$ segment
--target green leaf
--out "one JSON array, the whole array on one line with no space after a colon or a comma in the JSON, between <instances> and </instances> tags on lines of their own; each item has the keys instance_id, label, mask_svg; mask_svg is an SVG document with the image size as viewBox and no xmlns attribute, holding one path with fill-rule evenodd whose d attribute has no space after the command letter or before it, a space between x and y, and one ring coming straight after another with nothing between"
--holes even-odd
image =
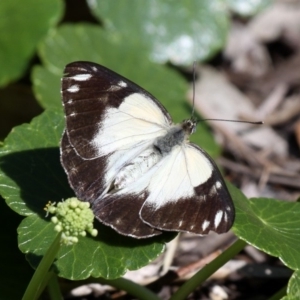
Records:
<instances>
[{"instance_id":1,"label":"green leaf","mask_svg":"<svg viewBox=\"0 0 300 300\"><path fill-rule=\"evenodd\" d=\"M62 245L55 262L55 269L59 276L74 280L80 280L85 279L91 276L96 277L102 277L108 279L114 279L124 275L125 271L138 269L147 264L161 254L164 249L165 242L173 238L176 235L169 233L163 234L162 236L149 239L139 240L119 235L114 231L96 221L96 226L99 233L96 238L86 237L80 237L78 243L72 246ZM28 253L27 258L33 267L36 267L42 256L50 246L57 234L54 230L54 224L42 219L36 215L31 215L23 220L18 229L19 238L18 241L20 250L24 253Z\"/></svg>"},{"instance_id":2,"label":"green leaf","mask_svg":"<svg viewBox=\"0 0 300 300\"><path fill-rule=\"evenodd\" d=\"M175 122L180 122L184 119L190 117L191 109L185 101L186 95L187 85L183 78L174 70L167 67L151 63L143 53L141 53L139 48L127 48L123 46L120 40L115 40L111 34L102 30L99 26L79 24L81 25L68 25L64 26L53 32L48 37L40 46L39 51L45 67L37 66L32 74L35 94L43 108L52 108L61 109L60 88L60 79L63 73L64 66L71 61L82 60L97 62L106 66L135 82L153 94L169 111ZM220 149L213 140L212 136L205 125L199 125L196 133L191 138L192 141L200 145L210 153L215 156L219 154ZM68 43L64 42L68 39Z\"/></svg>"},{"instance_id":3,"label":"green leaf","mask_svg":"<svg viewBox=\"0 0 300 300\"><path fill-rule=\"evenodd\" d=\"M281 299L283 300L296 300L300 298L300 272L298 269L292 276L289 281L287 291L287 296Z\"/></svg>"},{"instance_id":4,"label":"green leaf","mask_svg":"<svg viewBox=\"0 0 300 300\"><path fill-rule=\"evenodd\" d=\"M5 203L5 202L0 196L0 237L2 246L1 249L1 254L2 258L0 262L0 299L21 299L24 292L32 275L33 271L30 267L23 254L19 251L16 239L16 229L22 218L11 210L9 208ZM11 288L17 284L17 288Z\"/></svg>"},{"instance_id":5,"label":"green leaf","mask_svg":"<svg viewBox=\"0 0 300 300\"><path fill-rule=\"evenodd\" d=\"M10 208L22 215L29 215L35 212L41 213L45 205L49 200L54 201L60 201L63 197L67 197L73 195L68 185L66 177L60 163L58 148L64 125L63 114L52 111L48 111L33 119L30 124L24 124L13 129L4 142L4 146L0 150L0 193L6 201Z\"/></svg>"},{"instance_id":6,"label":"green leaf","mask_svg":"<svg viewBox=\"0 0 300 300\"><path fill-rule=\"evenodd\" d=\"M41 1L37 0L27 0L25 4L17 0L12 0L8 1L0 1L0 29L1 33L0 40L0 85L2 86L6 84L10 81L19 78L25 70L29 62L29 60L33 55L37 44L58 21L62 15L63 5L62 1L56 0L45 0Z\"/></svg>"},{"instance_id":7,"label":"green leaf","mask_svg":"<svg viewBox=\"0 0 300 300\"><path fill-rule=\"evenodd\" d=\"M230 9L237 14L242 16L247 17L251 16L266 8L268 6L274 1L271 0L226 0L227 3Z\"/></svg>"},{"instance_id":8,"label":"green leaf","mask_svg":"<svg viewBox=\"0 0 300 300\"><path fill-rule=\"evenodd\" d=\"M39 49L40 55L47 69L40 67L32 74L37 97L44 108L55 107L60 108L61 106L58 83L63 74L63 70L66 64L73 61L84 60L90 61L102 64L126 77L140 85L152 93L157 97L168 107L172 109L174 106L175 116L181 114L179 118L181 120L187 86L183 78L175 71L164 66L160 66L150 62L144 54L139 52L139 49L133 48L124 49L119 41L114 41L109 33L104 31L98 26L81 24L76 26L66 25L53 32L41 45ZM49 85L43 80L50 80ZM64 42L68 39L68 43Z\"/></svg>"},{"instance_id":9,"label":"green leaf","mask_svg":"<svg viewBox=\"0 0 300 300\"><path fill-rule=\"evenodd\" d=\"M273 256L279 257L289 268L296 270L300 268L299 230L300 226L300 203L295 203L287 202L266 198L254 198L249 200L237 189L229 184L229 190L234 200L236 211L236 218L233 230L236 235L248 243L265 252Z\"/></svg>"},{"instance_id":10,"label":"green leaf","mask_svg":"<svg viewBox=\"0 0 300 300\"><path fill-rule=\"evenodd\" d=\"M216 53L225 43L229 25L228 15L223 0L207 0L161 1L157 0L147 1L132 0L111 2L107 1L96 0L88 2L93 13L105 26L110 32L114 39L121 40L128 44L135 44L141 51L146 52L149 58L154 61L161 63L169 61L176 65L191 65L193 61L206 59Z\"/></svg>"},{"instance_id":11,"label":"green leaf","mask_svg":"<svg viewBox=\"0 0 300 300\"><path fill-rule=\"evenodd\" d=\"M60 74L55 74L42 66L38 65L33 68L32 73L32 80L34 84L33 87L35 96L38 101L42 107L51 109L62 110L61 96L60 93L61 78Z\"/></svg>"},{"instance_id":12,"label":"green leaf","mask_svg":"<svg viewBox=\"0 0 300 300\"><path fill-rule=\"evenodd\" d=\"M64 124L63 115L59 112L47 110L41 115L35 118L32 122L15 128L5 141L4 145L1 149L0 156L1 169L0 174L0 192L10 207L21 215L29 215L29 217L23 220L19 228L19 247L24 253L28 253L27 258L33 266L36 266L40 259L52 242L56 234L53 224L44 220L46 214L43 209L49 200L56 201L75 195L69 186L66 175L61 167L58 147ZM56 262L56 270L60 276L72 279L83 279L89 276L111 278L116 278L124 274L127 270L131 270L139 268L155 258L163 251L165 242L173 238L175 234L165 234L156 238L144 240L138 240L121 236L109 228L96 222L99 233L98 239L82 238L78 244L72 247L62 247Z\"/></svg>"}]
</instances>

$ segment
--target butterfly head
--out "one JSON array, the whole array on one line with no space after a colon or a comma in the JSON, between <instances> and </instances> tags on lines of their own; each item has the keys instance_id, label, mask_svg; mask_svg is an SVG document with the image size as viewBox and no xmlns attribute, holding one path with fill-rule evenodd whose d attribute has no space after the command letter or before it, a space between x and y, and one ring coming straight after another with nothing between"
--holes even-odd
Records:
<instances>
[{"instance_id":1,"label":"butterfly head","mask_svg":"<svg viewBox=\"0 0 300 300\"><path fill-rule=\"evenodd\" d=\"M188 135L189 135L193 134L196 130L197 123L198 123L196 119L192 117L192 118L184 120L181 124L181 125L183 129L186 133Z\"/></svg>"}]
</instances>

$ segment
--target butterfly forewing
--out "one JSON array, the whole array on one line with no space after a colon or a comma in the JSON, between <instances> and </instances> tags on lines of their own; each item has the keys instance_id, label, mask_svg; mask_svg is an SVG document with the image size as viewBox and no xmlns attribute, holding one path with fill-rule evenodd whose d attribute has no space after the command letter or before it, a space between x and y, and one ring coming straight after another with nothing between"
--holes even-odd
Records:
<instances>
[{"instance_id":1,"label":"butterfly forewing","mask_svg":"<svg viewBox=\"0 0 300 300\"><path fill-rule=\"evenodd\" d=\"M171 118L163 106L158 102L153 100L153 96L127 79L100 65L84 62L76 62L67 65L64 72L66 74L62 80L62 97L66 120L66 129L70 142L80 156L89 159L96 157L103 149L99 148L95 139L100 131L105 131L103 135L110 143L109 136L120 134L113 140L116 144L120 139L124 140L126 137L126 129L128 130L127 135L127 139L132 139L138 130L147 128L150 131L154 131L158 128L148 125L146 121L141 128L141 119L153 116L149 121L161 126L171 123ZM148 106L144 108L139 98L146 98ZM112 124L115 119L118 124ZM119 106L128 106L123 109ZM127 128L124 120L127 120Z\"/></svg>"},{"instance_id":2,"label":"butterfly forewing","mask_svg":"<svg viewBox=\"0 0 300 300\"><path fill-rule=\"evenodd\" d=\"M160 234L163 230L193 232L199 234L206 234L211 230L220 233L228 231L234 220L234 207L226 186L214 162L201 148L188 142L186 138L179 138L183 132L180 126L173 124L170 116L166 110L151 94L127 79L102 66L87 62L75 62L66 66L65 75L62 81L62 96L66 119L66 127L61 144L61 160L71 186L79 199L91 202L96 218L122 234L138 238L145 238Z\"/></svg>"}]
</instances>

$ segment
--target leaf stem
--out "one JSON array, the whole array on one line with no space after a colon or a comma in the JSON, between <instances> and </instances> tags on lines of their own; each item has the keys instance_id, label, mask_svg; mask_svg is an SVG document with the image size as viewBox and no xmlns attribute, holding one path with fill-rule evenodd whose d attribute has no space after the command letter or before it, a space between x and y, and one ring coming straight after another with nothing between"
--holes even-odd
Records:
<instances>
[{"instance_id":1,"label":"leaf stem","mask_svg":"<svg viewBox=\"0 0 300 300\"><path fill-rule=\"evenodd\" d=\"M200 270L177 290L169 300L179 300L186 299L190 293L191 293L213 274L217 270L223 265L227 262L243 249L247 244L245 241L239 239L227 249L215 259Z\"/></svg>"},{"instance_id":2,"label":"leaf stem","mask_svg":"<svg viewBox=\"0 0 300 300\"><path fill-rule=\"evenodd\" d=\"M39 264L33 275L29 284L23 296L22 300L34 300L38 298L44 289L48 282L52 276L52 272L48 272L60 248L60 244L61 234L59 233L56 237Z\"/></svg>"},{"instance_id":3,"label":"leaf stem","mask_svg":"<svg viewBox=\"0 0 300 300\"><path fill-rule=\"evenodd\" d=\"M47 286L50 299L54 300L63 299L63 296L62 296L60 287L58 281L57 275L53 272L52 273L51 271L52 275L49 281Z\"/></svg>"},{"instance_id":4,"label":"leaf stem","mask_svg":"<svg viewBox=\"0 0 300 300\"><path fill-rule=\"evenodd\" d=\"M98 278L98 280L101 284L105 284L110 285L119 289L125 291L132 296L133 296L140 300L160 300L160 298L155 294L151 291L145 287L135 283L132 281L128 280L124 278L120 278L112 280L107 280L103 278Z\"/></svg>"}]
</instances>

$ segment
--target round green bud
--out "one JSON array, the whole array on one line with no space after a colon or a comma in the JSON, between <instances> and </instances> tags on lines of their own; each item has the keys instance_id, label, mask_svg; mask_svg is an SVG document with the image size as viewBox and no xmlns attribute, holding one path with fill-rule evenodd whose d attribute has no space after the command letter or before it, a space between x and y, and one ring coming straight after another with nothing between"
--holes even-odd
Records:
<instances>
[{"instance_id":1,"label":"round green bud","mask_svg":"<svg viewBox=\"0 0 300 300\"><path fill-rule=\"evenodd\" d=\"M90 204L88 202L84 202L80 201L76 198L70 198L66 200L58 203L55 208L55 203L51 204L50 202L46 205L45 210L50 213L55 215L50 219L55 225L56 223L55 230L58 231L62 231L62 243L69 245L78 242L78 236L86 236L86 232L89 232L92 236L96 236L98 232L93 227L94 214L90 208Z\"/></svg>"}]
</instances>

